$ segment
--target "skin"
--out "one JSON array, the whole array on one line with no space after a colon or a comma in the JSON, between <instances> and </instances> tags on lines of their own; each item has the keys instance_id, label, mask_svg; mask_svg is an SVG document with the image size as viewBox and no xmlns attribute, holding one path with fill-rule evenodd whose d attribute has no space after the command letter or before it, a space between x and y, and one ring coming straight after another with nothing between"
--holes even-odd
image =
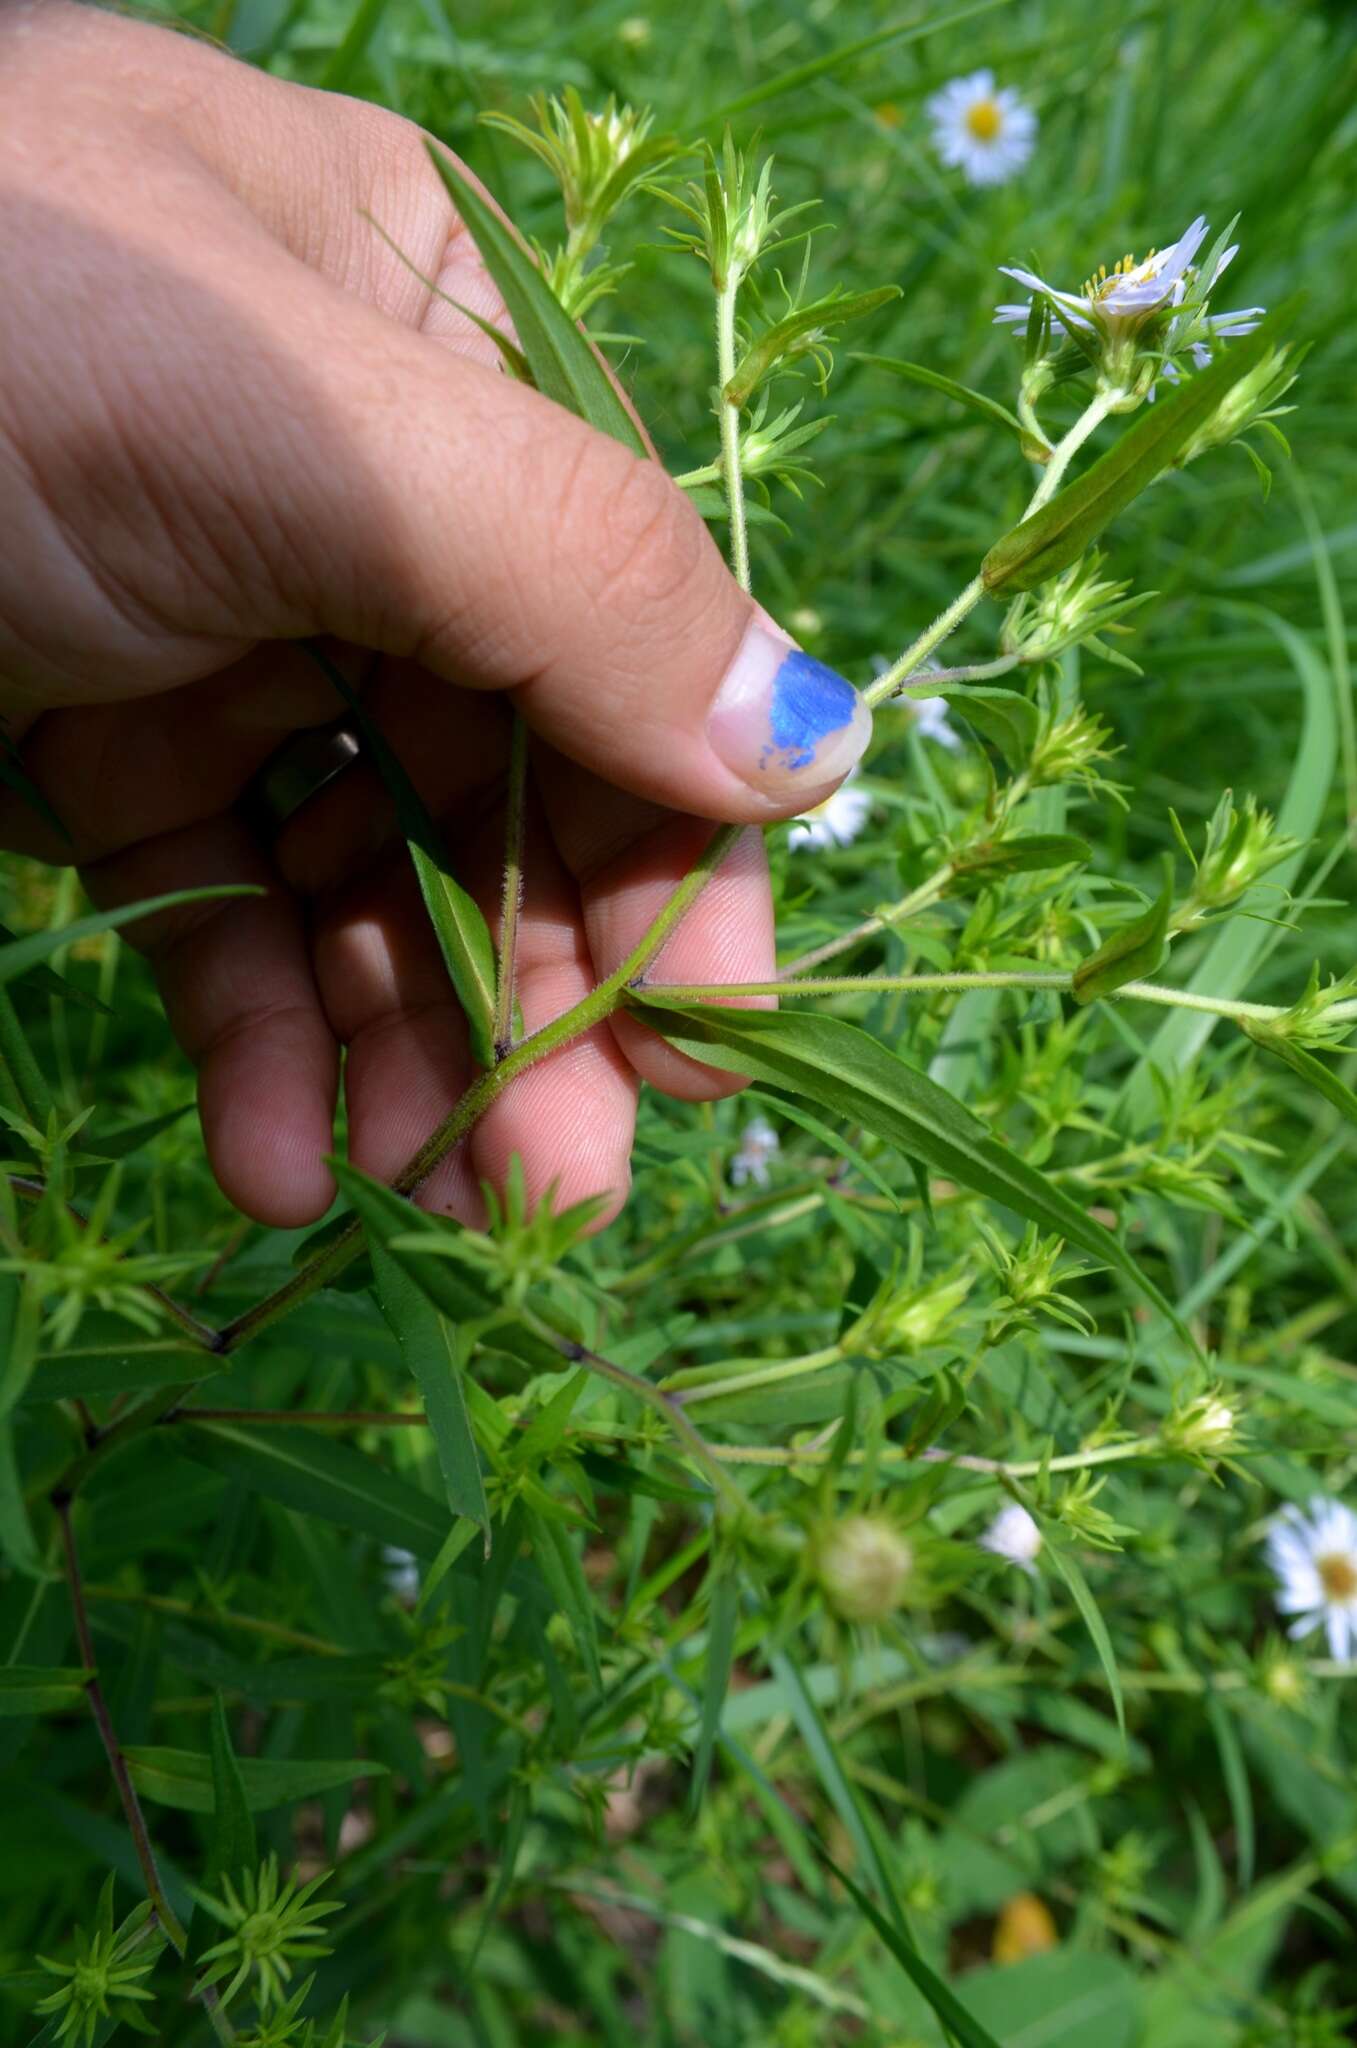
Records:
<instances>
[{"instance_id":1,"label":"skin","mask_svg":"<svg viewBox=\"0 0 1357 2048\"><path fill-rule=\"evenodd\" d=\"M335 693L294 641L323 633L445 828L459 872L494 920L502 849L502 793L511 707L532 729L532 796L518 991L530 1031L577 1001L628 952L711 833L710 820L760 823L822 799L824 782L777 806L729 771L704 740L706 712L752 616L698 517L662 472L501 374L492 345L402 266L359 214L369 209L415 265L455 299L505 326L504 311L410 124L373 107L273 80L190 38L58 0L10 0L0 11L0 487L7 512L0 561L0 712L25 768L73 834L72 848L11 793L0 792L0 846L78 867L95 903L112 907L177 888L234 880L263 884L266 897L172 911L129 930L152 964L172 1031L196 1066L206 1151L227 1197L260 1223L303 1226L328 1207L336 1090L346 1088L351 1157L374 1174L392 1177L472 1078L465 1033L379 783L361 764L307 804L269 846L235 808L252 775L289 733L336 716ZM521 1154L530 1197L625 1199L638 1082L692 1101L734 1087L622 1017L521 1076L424 1190L422 1200L475 1222L481 1187ZM696 982L769 976L773 924L760 834L749 832L664 953L661 976Z\"/></svg>"}]
</instances>

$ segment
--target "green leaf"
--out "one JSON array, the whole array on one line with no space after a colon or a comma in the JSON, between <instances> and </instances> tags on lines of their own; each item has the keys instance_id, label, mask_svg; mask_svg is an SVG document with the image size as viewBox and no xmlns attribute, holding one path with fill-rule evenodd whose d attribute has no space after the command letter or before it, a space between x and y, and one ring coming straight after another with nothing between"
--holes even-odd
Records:
<instances>
[{"instance_id":1,"label":"green leaf","mask_svg":"<svg viewBox=\"0 0 1357 2048\"><path fill-rule=\"evenodd\" d=\"M1340 754L1334 685L1328 666L1308 639L1273 611L1258 607L1253 613L1280 642L1292 664L1303 693L1304 715L1300 741L1277 816L1277 832L1300 842L1309 842L1319 826ZM1130 1129L1156 1113L1155 1073L1171 1078L1191 1065L1222 1021L1218 1013L1182 1008L1168 1013L1122 1088L1113 1120L1127 1119ZM1240 995L1281 935L1280 927L1238 916L1219 927L1187 986L1192 993L1231 998ZM1269 880L1279 892L1294 887L1306 855L1300 850L1271 871Z\"/></svg>"},{"instance_id":2,"label":"green leaf","mask_svg":"<svg viewBox=\"0 0 1357 2048\"><path fill-rule=\"evenodd\" d=\"M923 679L902 692L902 697L939 695L947 700L981 736L997 748L1010 768L1021 769L1027 762L1039 733L1040 715L1035 704L1017 692L991 686L939 683L934 685Z\"/></svg>"},{"instance_id":3,"label":"green leaf","mask_svg":"<svg viewBox=\"0 0 1357 2048\"><path fill-rule=\"evenodd\" d=\"M450 1236L455 1238L461 1228L448 1219L431 1216L404 1197L345 1162L332 1159L328 1162L336 1180L356 1204L360 1188L366 1205L365 1223L370 1232L381 1229L382 1241L394 1260L456 1329L473 1322L492 1332L494 1345L539 1370L560 1371L561 1357L554 1349L518 1324L509 1310L500 1308L483 1288L478 1277L462 1260L446 1256ZM420 1250L420 1241L427 1241L428 1252Z\"/></svg>"},{"instance_id":4,"label":"green leaf","mask_svg":"<svg viewBox=\"0 0 1357 2048\"><path fill-rule=\"evenodd\" d=\"M23 1485L15 1453L12 1419L7 1416L0 1420L0 1551L15 1569L27 1576L36 1577L42 1573L42 1565L27 1513Z\"/></svg>"},{"instance_id":5,"label":"green leaf","mask_svg":"<svg viewBox=\"0 0 1357 2048\"><path fill-rule=\"evenodd\" d=\"M838 1018L804 1012L739 1010L716 1005L669 1003L660 991L636 990L630 999L637 1014L698 1060L788 1088L863 1126L907 1156L923 1160L932 1170L977 1191L1074 1243L1117 1272L1165 1315L1194 1352L1197 1346L1173 1309L1117 1239L1052 1182L999 1141L964 1105L856 1026Z\"/></svg>"},{"instance_id":6,"label":"green leaf","mask_svg":"<svg viewBox=\"0 0 1357 2048\"><path fill-rule=\"evenodd\" d=\"M211 1354L185 1340L180 1349L169 1340L153 1340L141 1347L131 1333L120 1341L110 1341L103 1357L56 1355L42 1361L20 1396L20 1407L57 1399L94 1398L173 1385L193 1385L227 1369L231 1361Z\"/></svg>"},{"instance_id":7,"label":"green leaf","mask_svg":"<svg viewBox=\"0 0 1357 2048\"><path fill-rule=\"evenodd\" d=\"M219 885L210 887L172 892L114 910L88 916L54 930L30 934L0 946L0 986L8 983L64 947L168 909L190 903L264 894L263 888L252 885Z\"/></svg>"},{"instance_id":8,"label":"green leaf","mask_svg":"<svg viewBox=\"0 0 1357 2048\"><path fill-rule=\"evenodd\" d=\"M1173 903L1174 875L1172 856L1163 855L1163 881L1159 895L1147 911L1114 931L1096 950L1077 965L1072 976L1072 993L1076 1002L1085 1006L1116 991L1128 982L1151 976L1162 964L1167 948L1167 927Z\"/></svg>"},{"instance_id":9,"label":"green leaf","mask_svg":"<svg viewBox=\"0 0 1357 2048\"><path fill-rule=\"evenodd\" d=\"M467 890L456 879L441 835L403 765L345 677L315 642L306 642L307 651L325 673L348 708L395 807L429 917L455 993L467 1019L473 1057L483 1069L494 1064L493 1031L496 973L494 946L485 917Z\"/></svg>"},{"instance_id":10,"label":"green leaf","mask_svg":"<svg viewBox=\"0 0 1357 2048\"><path fill-rule=\"evenodd\" d=\"M476 1443L467 1410L455 1340L447 1322L400 1265L374 1237L372 1252L379 1302L399 1342L406 1365L418 1387L433 1436L450 1509L478 1523L483 1533L486 1555L490 1548L490 1521ZM351 1190L356 1209L363 1214L363 1196Z\"/></svg>"},{"instance_id":11,"label":"green leaf","mask_svg":"<svg viewBox=\"0 0 1357 2048\"><path fill-rule=\"evenodd\" d=\"M25 978L30 994L50 996L96 1013L110 1014L109 1006L44 965L33 968ZM7 926L0 924L0 945L17 942L17 935Z\"/></svg>"},{"instance_id":12,"label":"green leaf","mask_svg":"<svg viewBox=\"0 0 1357 2048\"><path fill-rule=\"evenodd\" d=\"M1084 839L1069 834L1020 834L969 848L954 857L952 864L957 875L997 876L1020 872L1046 870L1073 864L1084 864L1092 858L1092 848Z\"/></svg>"},{"instance_id":13,"label":"green leaf","mask_svg":"<svg viewBox=\"0 0 1357 2048\"><path fill-rule=\"evenodd\" d=\"M1216 1744L1234 1828L1237 1877L1241 1890L1247 1892L1253 1881L1256 1836L1251 1788L1239 1738L1226 1707L1214 1690L1208 1690L1205 1702L1207 1720Z\"/></svg>"},{"instance_id":14,"label":"green leaf","mask_svg":"<svg viewBox=\"0 0 1357 2048\"><path fill-rule=\"evenodd\" d=\"M796 342L871 313L902 294L898 286L887 285L856 293L834 291L810 305L799 307L763 331L745 352L721 394L728 404L742 408L779 361L794 351Z\"/></svg>"},{"instance_id":15,"label":"green leaf","mask_svg":"<svg viewBox=\"0 0 1357 2048\"><path fill-rule=\"evenodd\" d=\"M84 1705L88 1674L77 1668L53 1668L10 1665L0 1667L0 1718L61 1711Z\"/></svg>"},{"instance_id":16,"label":"green leaf","mask_svg":"<svg viewBox=\"0 0 1357 2048\"><path fill-rule=\"evenodd\" d=\"M961 2048L1001 2048L1001 2044L980 2024L932 1969L899 1927L886 1920L867 1896L821 1847L818 1852L825 1865L831 1870L934 2013Z\"/></svg>"},{"instance_id":17,"label":"green leaf","mask_svg":"<svg viewBox=\"0 0 1357 2048\"><path fill-rule=\"evenodd\" d=\"M1249 373L1275 343L1295 308L1293 302L1279 309L1249 335L1233 342L1210 366L1143 411L1137 423L1081 475L1001 539L985 557L980 574L990 593L1034 588L1077 561L1113 519L1161 473L1239 381Z\"/></svg>"},{"instance_id":18,"label":"green leaf","mask_svg":"<svg viewBox=\"0 0 1357 2048\"><path fill-rule=\"evenodd\" d=\"M254 1868L258 1860L256 1836L240 1765L233 1750L222 1696L218 1691L214 1696L209 1730L213 1826L207 1881L210 1888L223 1876L234 1876L240 1871Z\"/></svg>"},{"instance_id":19,"label":"green leaf","mask_svg":"<svg viewBox=\"0 0 1357 2048\"><path fill-rule=\"evenodd\" d=\"M525 1509L525 1525L541 1572L570 1628L594 1686L601 1690L602 1680L595 1613L589 1589L569 1531L560 1524L530 1509Z\"/></svg>"},{"instance_id":20,"label":"green leaf","mask_svg":"<svg viewBox=\"0 0 1357 2048\"><path fill-rule=\"evenodd\" d=\"M593 347L562 309L534 261L511 230L445 151L429 142L429 155L500 294L540 392L622 443L644 460L651 453Z\"/></svg>"},{"instance_id":21,"label":"green leaf","mask_svg":"<svg viewBox=\"0 0 1357 2048\"><path fill-rule=\"evenodd\" d=\"M436 1556L448 1529L447 1508L351 1447L301 1426L252 1427L236 1422L194 1423L186 1420L171 1433L174 1449L254 1491L293 1508L429 1559Z\"/></svg>"},{"instance_id":22,"label":"green leaf","mask_svg":"<svg viewBox=\"0 0 1357 2048\"><path fill-rule=\"evenodd\" d=\"M1045 1554L1064 1581L1086 1625L1108 1682L1120 1731L1124 1741L1126 1735L1123 1691L1111 1641L1106 1625L1082 1571L1072 1554L1064 1545L1052 1539L1048 1529L1046 1533Z\"/></svg>"},{"instance_id":23,"label":"green leaf","mask_svg":"<svg viewBox=\"0 0 1357 2048\"><path fill-rule=\"evenodd\" d=\"M1010 410L988 397L931 368L905 360L866 353L854 352L852 359L883 369L893 374L936 390L996 423L1004 426L1022 438L1024 433L1021 421Z\"/></svg>"},{"instance_id":24,"label":"green leaf","mask_svg":"<svg viewBox=\"0 0 1357 2048\"><path fill-rule=\"evenodd\" d=\"M1279 1059L1341 1113L1348 1123L1357 1124L1357 1095L1339 1076L1311 1051L1296 1044L1280 1033L1269 1031L1265 1025L1250 1025L1249 1020L1241 1020L1248 1035L1261 1049Z\"/></svg>"},{"instance_id":25,"label":"green leaf","mask_svg":"<svg viewBox=\"0 0 1357 2048\"><path fill-rule=\"evenodd\" d=\"M305 1761L244 1758L237 1765L248 1813L266 1812L365 1779L387 1775L387 1766L371 1759ZM136 1789L145 1797L178 1810L210 1815L214 1812L214 1782L213 1759L195 1752L159 1746L128 1746L124 1750Z\"/></svg>"},{"instance_id":26,"label":"green leaf","mask_svg":"<svg viewBox=\"0 0 1357 2048\"><path fill-rule=\"evenodd\" d=\"M900 1195L862 1153L842 1135L808 1112L803 1106L783 1095L752 1088L746 1091L746 1101L766 1101L781 1115L820 1139L829 1149L849 1163L898 1210L902 1207Z\"/></svg>"},{"instance_id":27,"label":"green leaf","mask_svg":"<svg viewBox=\"0 0 1357 2048\"><path fill-rule=\"evenodd\" d=\"M738 1575L730 1559L720 1559L712 1566L700 1725L694 1757L690 1796L690 1812L695 1814L700 1808L711 1766L730 1678L739 1613L740 1591Z\"/></svg>"}]
</instances>

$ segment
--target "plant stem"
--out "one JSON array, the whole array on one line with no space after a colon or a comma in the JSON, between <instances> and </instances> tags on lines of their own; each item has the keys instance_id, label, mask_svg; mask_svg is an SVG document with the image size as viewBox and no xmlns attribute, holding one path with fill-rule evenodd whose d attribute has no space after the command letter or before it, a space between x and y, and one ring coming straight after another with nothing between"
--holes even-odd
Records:
<instances>
[{"instance_id":1,"label":"plant stem","mask_svg":"<svg viewBox=\"0 0 1357 2048\"><path fill-rule=\"evenodd\" d=\"M523 854L528 754L526 724L517 713L513 718L507 796L506 833L498 973L492 1031L496 1062L501 1062L512 1048L516 955L519 922L524 890Z\"/></svg>"},{"instance_id":2,"label":"plant stem","mask_svg":"<svg viewBox=\"0 0 1357 2048\"><path fill-rule=\"evenodd\" d=\"M840 1361L843 1355L842 1346L835 1344L814 1353L757 1367L752 1371L731 1374L702 1384L691 1384L680 1388L667 1381L662 1385L670 1398L686 1405L814 1374ZM710 1372L713 1368L696 1368L698 1372Z\"/></svg>"},{"instance_id":3,"label":"plant stem","mask_svg":"<svg viewBox=\"0 0 1357 2048\"><path fill-rule=\"evenodd\" d=\"M70 1491L58 1490L51 1497L61 1534L68 1587L82 1663L87 1673L86 1692L132 1838L148 1898L163 1933L181 1957L187 1953L187 1936L165 1896L139 1800L110 1715L98 1675L71 1515Z\"/></svg>"},{"instance_id":4,"label":"plant stem","mask_svg":"<svg viewBox=\"0 0 1357 2048\"><path fill-rule=\"evenodd\" d=\"M865 702L871 707L893 696L927 657L975 607L985 593L983 578L977 575L895 662L862 693Z\"/></svg>"},{"instance_id":5,"label":"plant stem","mask_svg":"<svg viewBox=\"0 0 1357 2048\"><path fill-rule=\"evenodd\" d=\"M1153 1436L1126 1443L1099 1447L1046 1460L1006 1461L932 1448L913 1453L906 1446L889 1444L870 1450L849 1450L846 1459L847 1464L873 1462L941 1464L989 1476L1019 1479L1039 1476L1043 1472L1072 1472L1107 1464L1168 1455L1160 1437ZM708 1450L723 1463L778 1467L827 1462L833 1452L832 1444L811 1444L789 1447L709 1445Z\"/></svg>"},{"instance_id":6,"label":"plant stem","mask_svg":"<svg viewBox=\"0 0 1357 2048\"><path fill-rule=\"evenodd\" d=\"M721 1466L716 1448L708 1443L684 1413L680 1400L656 1385L558 1332L528 1309L521 1313L526 1326L572 1363L576 1363L617 1385L659 1413L712 1482L718 1494L742 1516L750 1505L741 1489L734 1485Z\"/></svg>"},{"instance_id":7,"label":"plant stem","mask_svg":"<svg viewBox=\"0 0 1357 2048\"><path fill-rule=\"evenodd\" d=\"M466 1134L516 1075L594 1027L620 1006L626 991L663 946L746 828L736 825L719 827L691 870L678 885L630 955L580 1003L516 1045L497 1066L483 1073L391 1184L398 1193L411 1195ZM219 1333L215 1348L222 1353L232 1352L295 1307L345 1268L364 1247L362 1228L356 1220L280 1288L245 1311Z\"/></svg>"},{"instance_id":8,"label":"plant stem","mask_svg":"<svg viewBox=\"0 0 1357 2048\"><path fill-rule=\"evenodd\" d=\"M716 293L716 315L719 419L722 451L721 468L729 515L732 570L743 591L751 589L749 555L740 450L740 406L729 403L724 392L736 369L735 321L739 274L732 270Z\"/></svg>"},{"instance_id":9,"label":"plant stem","mask_svg":"<svg viewBox=\"0 0 1357 2048\"><path fill-rule=\"evenodd\" d=\"M921 636L862 695L870 707L896 694L912 673L973 609L985 592L984 576L976 576ZM1038 485L1023 511L1022 520L1029 518L1055 494L1074 455L1125 394L1115 390L1099 392L1052 452Z\"/></svg>"},{"instance_id":10,"label":"plant stem","mask_svg":"<svg viewBox=\"0 0 1357 2048\"><path fill-rule=\"evenodd\" d=\"M737 996L769 995L826 996L846 994L958 992L975 988L1028 990L1070 993L1073 977L1070 973L1037 971L998 971L831 977L720 984L646 984L646 993L679 1001L707 1001ZM1142 981L1129 981L1102 1000L1132 999L1258 1022L1272 1022L1288 1014L1286 1007L1203 995ZM1348 1008L1357 1018L1357 1005L1337 1005L1329 1015L1336 1016Z\"/></svg>"},{"instance_id":11,"label":"plant stem","mask_svg":"<svg viewBox=\"0 0 1357 2048\"><path fill-rule=\"evenodd\" d=\"M855 946L867 938L898 923L916 911L926 907L943 894L954 873L952 864L944 864L907 896L888 910L873 916L839 937L796 957L779 968L779 979L802 976L809 970Z\"/></svg>"}]
</instances>

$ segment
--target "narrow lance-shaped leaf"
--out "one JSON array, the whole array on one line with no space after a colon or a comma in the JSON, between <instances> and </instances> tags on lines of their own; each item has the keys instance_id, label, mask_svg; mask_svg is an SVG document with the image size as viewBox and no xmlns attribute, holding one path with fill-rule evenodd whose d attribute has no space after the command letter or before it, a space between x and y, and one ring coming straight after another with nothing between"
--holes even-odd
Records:
<instances>
[{"instance_id":1,"label":"narrow lance-shaped leaf","mask_svg":"<svg viewBox=\"0 0 1357 2048\"><path fill-rule=\"evenodd\" d=\"M929 367L906 360L862 352L853 352L852 359L884 370L901 378L935 390L995 423L1002 425L1021 437L1024 432L1021 422L1010 410L987 396Z\"/></svg>"},{"instance_id":2,"label":"narrow lance-shaped leaf","mask_svg":"<svg viewBox=\"0 0 1357 2048\"><path fill-rule=\"evenodd\" d=\"M642 436L591 344L560 306L531 255L525 251L509 227L445 151L429 143L429 155L503 300L539 391L647 459L650 455Z\"/></svg>"},{"instance_id":3,"label":"narrow lance-shaped leaf","mask_svg":"<svg viewBox=\"0 0 1357 2048\"><path fill-rule=\"evenodd\" d=\"M1340 1077L1312 1052L1276 1032L1269 1031L1265 1025L1254 1025L1245 1020L1243 1028L1260 1048L1282 1061L1329 1103L1338 1110L1347 1122L1357 1125L1357 1095Z\"/></svg>"},{"instance_id":4,"label":"narrow lance-shaped leaf","mask_svg":"<svg viewBox=\"0 0 1357 2048\"><path fill-rule=\"evenodd\" d=\"M1208 368L1150 406L1112 448L1038 511L1003 537L986 555L981 572L987 591L1032 589L1077 561L1110 522L1161 473L1239 381L1251 371L1276 342L1294 307L1281 307L1253 333L1234 342Z\"/></svg>"},{"instance_id":5,"label":"narrow lance-shaped leaf","mask_svg":"<svg viewBox=\"0 0 1357 2048\"><path fill-rule=\"evenodd\" d=\"M756 1011L667 1000L662 991L637 991L631 997L638 1013L678 1047L699 1060L790 1089L854 1121L933 1170L996 1201L1074 1243L1114 1270L1164 1314L1194 1352L1193 1336L1120 1242L1056 1185L1003 1144L959 1101L858 1027L842 1019L803 1012Z\"/></svg>"},{"instance_id":6,"label":"narrow lance-shaped leaf","mask_svg":"<svg viewBox=\"0 0 1357 2048\"><path fill-rule=\"evenodd\" d=\"M254 885L219 885L168 893L111 911L91 915L54 930L26 935L0 946L0 986L28 972L33 966L75 942L101 934L165 910L190 903L240 896L258 896L266 892Z\"/></svg>"},{"instance_id":7,"label":"narrow lance-shaped leaf","mask_svg":"<svg viewBox=\"0 0 1357 2048\"><path fill-rule=\"evenodd\" d=\"M899 286L884 286L854 294L832 293L810 305L798 308L765 330L744 353L722 394L728 404L742 408L779 361L797 351L798 344L807 349L816 335L827 335L829 330L867 315L901 294Z\"/></svg>"},{"instance_id":8,"label":"narrow lance-shaped leaf","mask_svg":"<svg viewBox=\"0 0 1357 2048\"><path fill-rule=\"evenodd\" d=\"M731 1672L739 1608L739 1579L731 1561L722 1558L712 1566L701 1716L694 1759L690 1798L691 1812L700 1808L710 1770Z\"/></svg>"},{"instance_id":9,"label":"narrow lance-shaped leaf","mask_svg":"<svg viewBox=\"0 0 1357 2048\"><path fill-rule=\"evenodd\" d=\"M36 1714L69 1710L84 1705L86 1684L89 1674L78 1668L54 1668L11 1665L0 1668L0 1717L25 1717Z\"/></svg>"},{"instance_id":10,"label":"narrow lance-shaped leaf","mask_svg":"<svg viewBox=\"0 0 1357 2048\"><path fill-rule=\"evenodd\" d=\"M393 1257L374 1240L372 1254L379 1302L400 1344L405 1363L419 1390L433 1436L450 1509L475 1521L482 1530L487 1555L490 1547L490 1521L476 1445L467 1411L453 1334L448 1324ZM361 1195L354 1194L355 1207L363 1214Z\"/></svg>"},{"instance_id":11,"label":"narrow lance-shaped leaf","mask_svg":"<svg viewBox=\"0 0 1357 2048\"><path fill-rule=\"evenodd\" d=\"M907 699L917 696L940 696L966 719L983 738L995 746L1011 769L1021 769L1027 761L1040 731L1040 714L1035 704L1015 691L982 685L931 684L923 677L900 694Z\"/></svg>"},{"instance_id":12,"label":"narrow lance-shaped leaf","mask_svg":"<svg viewBox=\"0 0 1357 2048\"><path fill-rule=\"evenodd\" d=\"M256 1835L240 1766L233 1749L222 1696L218 1691L214 1696L209 1728L213 1823L212 1842L207 1881L210 1886L223 1876L233 1877L243 1870L253 1869L257 1861Z\"/></svg>"},{"instance_id":13,"label":"narrow lance-shaped leaf","mask_svg":"<svg viewBox=\"0 0 1357 2048\"><path fill-rule=\"evenodd\" d=\"M1111 994L1132 980L1143 979L1157 971L1166 954L1168 919L1172 908L1174 879L1172 857L1165 854L1162 887L1150 909L1110 934L1095 952L1079 963L1072 974L1072 993L1077 1004L1086 1005Z\"/></svg>"},{"instance_id":14,"label":"narrow lance-shaped leaf","mask_svg":"<svg viewBox=\"0 0 1357 2048\"><path fill-rule=\"evenodd\" d=\"M1092 858L1092 847L1077 835L1059 834L1018 834L970 847L954 857L952 865L957 874L991 877L1011 873L1047 870L1073 864L1084 864Z\"/></svg>"},{"instance_id":15,"label":"narrow lance-shaped leaf","mask_svg":"<svg viewBox=\"0 0 1357 2048\"><path fill-rule=\"evenodd\" d=\"M945 1983L937 1975L899 1928L887 1921L861 1889L825 1851L820 1850L822 1860L834 1874L890 1952L902 1966L921 1995L960 2048L1000 2048L1000 2044L970 2013Z\"/></svg>"},{"instance_id":16,"label":"narrow lance-shaped leaf","mask_svg":"<svg viewBox=\"0 0 1357 2048\"><path fill-rule=\"evenodd\" d=\"M1084 1574L1070 1551L1052 1539L1047 1531L1045 1553L1066 1584L1087 1627L1107 1680L1123 1741L1126 1735L1123 1693L1115 1656L1107 1628Z\"/></svg>"},{"instance_id":17,"label":"narrow lance-shaped leaf","mask_svg":"<svg viewBox=\"0 0 1357 2048\"><path fill-rule=\"evenodd\" d=\"M306 1514L355 1530L429 1560L436 1556L447 1533L447 1508L351 1447L303 1427L270 1426L254 1429L242 1423L192 1423L186 1419L172 1434L175 1451L209 1466L249 1489Z\"/></svg>"},{"instance_id":18,"label":"narrow lance-shaped leaf","mask_svg":"<svg viewBox=\"0 0 1357 2048\"><path fill-rule=\"evenodd\" d=\"M406 840L427 912L456 995L466 1016L473 1056L483 1069L494 1063L493 1022L496 973L494 949L487 921L468 891L456 880L442 837L407 772L343 674L313 641L306 648L345 702L396 809L400 829Z\"/></svg>"},{"instance_id":19,"label":"narrow lance-shaped leaf","mask_svg":"<svg viewBox=\"0 0 1357 2048\"><path fill-rule=\"evenodd\" d=\"M251 1813L271 1810L367 1778L387 1775L387 1766L372 1760L280 1760L248 1757L237 1761L246 1806ZM179 1810L209 1815L215 1810L212 1759L196 1752L160 1746L128 1746L124 1750L135 1786L146 1798Z\"/></svg>"}]
</instances>

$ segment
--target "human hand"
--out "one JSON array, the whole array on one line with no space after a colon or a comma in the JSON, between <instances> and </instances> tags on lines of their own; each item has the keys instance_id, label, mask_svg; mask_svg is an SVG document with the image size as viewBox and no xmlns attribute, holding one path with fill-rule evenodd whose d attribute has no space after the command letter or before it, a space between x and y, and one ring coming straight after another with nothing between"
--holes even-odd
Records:
<instances>
[{"instance_id":1,"label":"human hand","mask_svg":"<svg viewBox=\"0 0 1357 2048\"><path fill-rule=\"evenodd\" d=\"M503 325L503 309L410 124L377 108L278 82L184 37L58 0L11 0L0 15L0 245L8 287L0 312L0 464L8 475L0 589L0 711L25 768L74 835L72 849L13 794L0 791L0 844L53 861L74 859L101 906L212 883L262 883L267 895L184 907L133 927L153 965L173 1030L196 1064L207 1154L227 1196L262 1223L298 1227L324 1213L342 1045L352 1158L391 1178L462 1094L473 1072L464 1028L379 780L360 762L318 793L266 845L236 808L252 777L287 736L336 716L334 691L294 641L323 633L448 836L459 875L492 916L499 890L504 777L513 709L533 732L527 895L518 947L518 994L529 1031L569 1008L626 956L721 820L759 824L819 803L863 751L870 717L841 678L798 655L734 584L697 515L661 471L500 373L492 343L410 274L359 215L368 208L418 269L465 306ZM530 1197L625 1196L638 1079L690 1100L717 1097L734 1086L620 1015L515 1079L420 1198L475 1221L481 1184L521 1154ZM773 924L760 834L747 832L662 955L665 978L711 981L769 976Z\"/></svg>"}]
</instances>

